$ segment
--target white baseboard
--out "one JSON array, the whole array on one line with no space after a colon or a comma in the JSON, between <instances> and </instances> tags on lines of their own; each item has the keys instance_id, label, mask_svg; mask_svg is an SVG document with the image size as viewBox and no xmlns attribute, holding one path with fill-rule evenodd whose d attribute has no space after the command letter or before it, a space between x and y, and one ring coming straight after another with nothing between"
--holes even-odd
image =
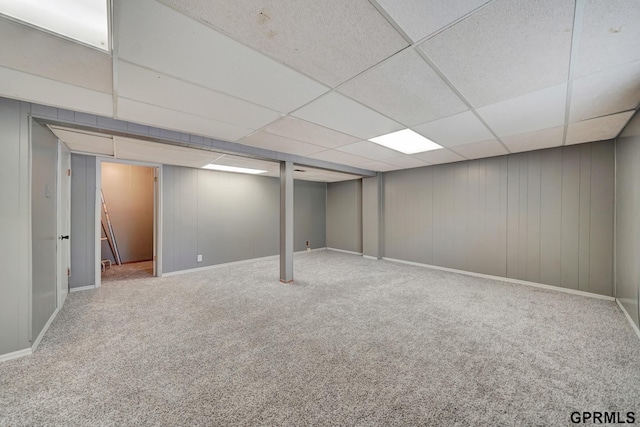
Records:
<instances>
[{"instance_id":1,"label":"white baseboard","mask_svg":"<svg viewBox=\"0 0 640 427\"><path fill-rule=\"evenodd\" d=\"M626 309L616 297L616 301L618 305L631 325L639 339L640 337L640 330L633 320L629 313L628 313Z\"/></svg>"},{"instance_id":2,"label":"white baseboard","mask_svg":"<svg viewBox=\"0 0 640 427\"><path fill-rule=\"evenodd\" d=\"M340 249L328 247L326 249L330 251L332 251L344 253L350 254L357 255L361 256L362 254L361 252L357 252Z\"/></svg>"},{"instance_id":3,"label":"white baseboard","mask_svg":"<svg viewBox=\"0 0 640 427\"><path fill-rule=\"evenodd\" d=\"M31 348L27 348L25 349L16 351L9 353L1 355L0 356L0 362L2 362L22 357L27 356L32 354L32 350Z\"/></svg>"},{"instance_id":4,"label":"white baseboard","mask_svg":"<svg viewBox=\"0 0 640 427\"><path fill-rule=\"evenodd\" d=\"M164 273L163 272L162 277L167 277L184 274L215 269L230 266L239 265L272 259L276 259L280 256L278 255L269 256L249 259L219 264L212 265L190 269L176 271L172 272Z\"/></svg>"},{"instance_id":5,"label":"white baseboard","mask_svg":"<svg viewBox=\"0 0 640 427\"><path fill-rule=\"evenodd\" d=\"M38 336L33 343L31 347L31 352L35 352L38 346L48 329L55 318L59 311L58 307L52 314Z\"/></svg>"},{"instance_id":6,"label":"white baseboard","mask_svg":"<svg viewBox=\"0 0 640 427\"><path fill-rule=\"evenodd\" d=\"M294 254L300 254L310 252L320 251L324 251L328 249L325 247L319 247L321 248L316 248L312 249L309 251L305 250L299 251L294 252Z\"/></svg>"},{"instance_id":7,"label":"white baseboard","mask_svg":"<svg viewBox=\"0 0 640 427\"><path fill-rule=\"evenodd\" d=\"M501 281L509 283L519 284L539 288L562 292L577 295L593 298L611 301L615 301L614 297L607 296L573 289L564 288L556 286L521 280L472 272L443 267L420 263L409 261L383 257L383 260L422 267L439 270L483 278Z\"/></svg>"},{"instance_id":8,"label":"white baseboard","mask_svg":"<svg viewBox=\"0 0 640 427\"><path fill-rule=\"evenodd\" d=\"M367 255L362 254L363 258L368 259L374 260L378 260L378 258L373 256Z\"/></svg>"},{"instance_id":9,"label":"white baseboard","mask_svg":"<svg viewBox=\"0 0 640 427\"><path fill-rule=\"evenodd\" d=\"M69 289L69 292L74 292L88 290L92 289L96 289L97 288L93 285L87 285L89 286L85 286L72 288Z\"/></svg>"}]
</instances>

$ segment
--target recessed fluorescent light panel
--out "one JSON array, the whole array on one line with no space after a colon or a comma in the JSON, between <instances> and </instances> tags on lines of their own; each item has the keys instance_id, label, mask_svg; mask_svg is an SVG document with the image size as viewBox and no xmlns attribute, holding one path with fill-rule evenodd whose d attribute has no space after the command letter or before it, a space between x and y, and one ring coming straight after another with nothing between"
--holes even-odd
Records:
<instances>
[{"instance_id":1,"label":"recessed fluorescent light panel","mask_svg":"<svg viewBox=\"0 0 640 427\"><path fill-rule=\"evenodd\" d=\"M215 170L220 171L240 173L253 174L260 174L265 173L268 171L254 169L237 167L229 166L214 164L209 164L202 167L204 169Z\"/></svg>"},{"instance_id":2,"label":"recessed fluorescent light panel","mask_svg":"<svg viewBox=\"0 0 640 427\"><path fill-rule=\"evenodd\" d=\"M370 139L369 141L406 154L412 154L439 149L443 148L443 147L415 132L409 129L403 129L405 130L398 131Z\"/></svg>"},{"instance_id":3,"label":"recessed fluorescent light panel","mask_svg":"<svg viewBox=\"0 0 640 427\"><path fill-rule=\"evenodd\" d=\"M101 49L107 51L109 50L109 44L107 0L0 0L0 13L27 23Z\"/></svg>"}]
</instances>

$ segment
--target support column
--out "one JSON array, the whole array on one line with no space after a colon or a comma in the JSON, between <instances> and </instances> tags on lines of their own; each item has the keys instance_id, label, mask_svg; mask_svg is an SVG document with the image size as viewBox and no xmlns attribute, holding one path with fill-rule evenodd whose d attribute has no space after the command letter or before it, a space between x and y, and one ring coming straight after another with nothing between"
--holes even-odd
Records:
<instances>
[{"instance_id":1,"label":"support column","mask_svg":"<svg viewBox=\"0 0 640 427\"><path fill-rule=\"evenodd\" d=\"M293 194L293 162L281 162L280 167L280 281L284 283L289 283L293 282L293 254L294 242L293 238L294 228L294 224L293 211L294 207Z\"/></svg>"},{"instance_id":2,"label":"support column","mask_svg":"<svg viewBox=\"0 0 640 427\"><path fill-rule=\"evenodd\" d=\"M383 241L383 196L382 192L383 190L382 173L378 173L376 177L366 177L362 179L363 188L362 189L362 219L363 223L362 226L363 232L362 236L363 244L363 257L370 258L381 259L382 255Z\"/></svg>"}]
</instances>

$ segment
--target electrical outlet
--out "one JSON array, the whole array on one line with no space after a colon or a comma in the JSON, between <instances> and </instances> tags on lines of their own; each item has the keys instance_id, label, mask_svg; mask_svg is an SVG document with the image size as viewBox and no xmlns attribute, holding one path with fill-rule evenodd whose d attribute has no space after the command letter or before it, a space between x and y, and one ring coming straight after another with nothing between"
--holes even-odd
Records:
<instances>
[{"instance_id":1,"label":"electrical outlet","mask_svg":"<svg viewBox=\"0 0 640 427\"><path fill-rule=\"evenodd\" d=\"M197 262L201 262L203 261L203 257L200 253L198 256L197 254Z\"/></svg>"}]
</instances>

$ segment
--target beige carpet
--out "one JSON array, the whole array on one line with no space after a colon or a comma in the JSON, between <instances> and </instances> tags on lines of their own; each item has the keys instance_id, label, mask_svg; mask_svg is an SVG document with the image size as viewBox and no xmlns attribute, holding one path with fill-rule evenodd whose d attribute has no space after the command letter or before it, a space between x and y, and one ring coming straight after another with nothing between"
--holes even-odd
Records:
<instances>
[{"instance_id":1,"label":"beige carpet","mask_svg":"<svg viewBox=\"0 0 640 427\"><path fill-rule=\"evenodd\" d=\"M128 263L120 265L113 264L101 272L102 283L108 282L128 280L148 278L153 276L153 261L141 261L143 262Z\"/></svg>"},{"instance_id":2,"label":"beige carpet","mask_svg":"<svg viewBox=\"0 0 640 427\"><path fill-rule=\"evenodd\" d=\"M146 278L105 284L101 289L72 293L34 355L0 364L0 426L187 425L474 425L569 425L572 411L640 411L640 341L614 302L607 301L325 251L295 255L295 284L286 286L278 282L278 263L275 259L164 278Z\"/></svg>"}]
</instances>

